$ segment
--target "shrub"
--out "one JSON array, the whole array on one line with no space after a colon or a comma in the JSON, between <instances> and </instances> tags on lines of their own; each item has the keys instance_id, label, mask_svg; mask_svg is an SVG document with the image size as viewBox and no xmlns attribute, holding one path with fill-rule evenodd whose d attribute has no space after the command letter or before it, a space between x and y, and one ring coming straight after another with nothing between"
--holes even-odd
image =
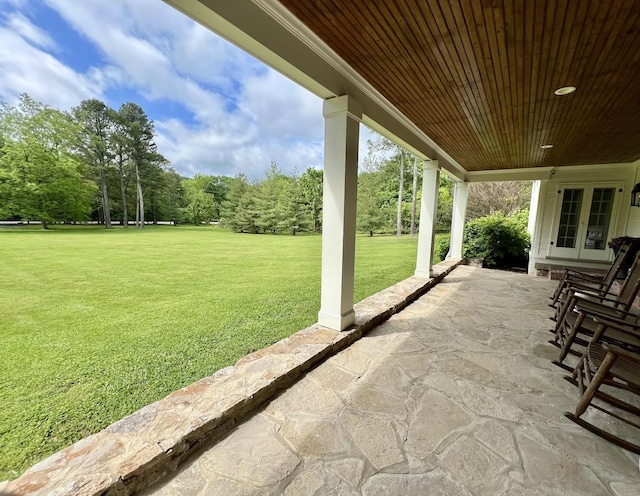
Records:
<instances>
[{"instance_id":1,"label":"shrub","mask_svg":"<svg viewBox=\"0 0 640 496\"><path fill-rule=\"evenodd\" d=\"M450 248L450 236L443 236L436 239L434 250L436 256L441 260L445 260Z\"/></svg>"},{"instance_id":2,"label":"shrub","mask_svg":"<svg viewBox=\"0 0 640 496\"><path fill-rule=\"evenodd\" d=\"M518 229L527 232L528 223L529 219L529 208L523 208L512 213L507 216L508 219L512 220Z\"/></svg>"},{"instance_id":3,"label":"shrub","mask_svg":"<svg viewBox=\"0 0 640 496\"><path fill-rule=\"evenodd\" d=\"M491 268L526 267L528 258L528 252L530 245L530 239L526 229L526 222L523 222L524 215L517 212L514 216L506 217L500 213L495 214L469 221L465 227L463 242L463 256L470 258L484 258L484 266Z\"/></svg>"}]
</instances>

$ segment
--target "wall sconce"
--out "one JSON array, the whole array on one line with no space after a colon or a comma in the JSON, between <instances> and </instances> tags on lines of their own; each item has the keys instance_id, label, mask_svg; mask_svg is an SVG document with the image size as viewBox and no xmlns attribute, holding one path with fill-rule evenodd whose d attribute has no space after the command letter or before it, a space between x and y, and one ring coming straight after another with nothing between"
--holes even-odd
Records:
<instances>
[{"instance_id":1,"label":"wall sconce","mask_svg":"<svg viewBox=\"0 0 640 496\"><path fill-rule=\"evenodd\" d=\"M637 183L632 190L631 195L631 206L634 207L632 206L640 207L640 183Z\"/></svg>"}]
</instances>

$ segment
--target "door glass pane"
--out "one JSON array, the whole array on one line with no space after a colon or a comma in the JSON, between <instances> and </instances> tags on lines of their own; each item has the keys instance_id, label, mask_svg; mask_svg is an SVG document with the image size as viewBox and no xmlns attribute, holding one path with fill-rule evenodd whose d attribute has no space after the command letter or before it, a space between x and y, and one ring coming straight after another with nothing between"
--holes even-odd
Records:
<instances>
[{"instance_id":1,"label":"door glass pane","mask_svg":"<svg viewBox=\"0 0 640 496\"><path fill-rule=\"evenodd\" d=\"M593 198L591 206L587 231L584 248L586 249L605 250L607 246L606 239L610 223L614 193L614 188L595 188L593 192Z\"/></svg>"},{"instance_id":2,"label":"door glass pane","mask_svg":"<svg viewBox=\"0 0 640 496\"><path fill-rule=\"evenodd\" d=\"M563 199L561 211L558 235L556 242L556 246L560 248L575 248L581 204L583 195L583 189L565 189Z\"/></svg>"}]
</instances>

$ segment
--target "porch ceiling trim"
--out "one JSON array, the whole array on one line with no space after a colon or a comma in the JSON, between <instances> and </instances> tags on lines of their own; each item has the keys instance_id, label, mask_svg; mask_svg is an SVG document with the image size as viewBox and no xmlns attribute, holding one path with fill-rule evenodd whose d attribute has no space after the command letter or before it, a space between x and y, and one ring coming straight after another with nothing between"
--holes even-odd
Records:
<instances>
[{"instance_id":1,"label":"porch ceiling trim","mask_svg":"<svg viewBox=\"0 0 640 496\"><path fill-rule=\"evenodd\" d=\"M543 180L551 179L554 173L554 167L539 167L535 168L499 170L481 171L472 171L466 173L466 182L485 182L508 181L520 181Z\"/></svg>"},{"instance_id":2,"label":"porch ceiling trim","mask_svg":"<svg viewBox=\"0 0 640 496\"><path fill-rule=\"evenodd\" d=\"M572 174L581 174L593 172L603 172L610 173L623 170L632 171L635 173L640 165L640 160L632 163L624 163L606 164L606 171L601 164L590 164L570 166L554 167L543 167L516 169L499 170L481 171L468 171L465 176L467 182L515 181L520 180L544 180L553 179L556 173L560 173L563 178L566 178Z\"/></svg>"},{"instance_id":3,"label":"porch ceiling trim","mask_svg":"<svg viewBox=\"0 0 640 496\"><path fill-rule=\"evenodd\" d=\"M353 97L362 104L364 124L425 160L437 160L453 179L466 181L466 171L431 139L355 71L317 36L278 2L273 0L236 0L232 2L215 0L163 0L170 5L323 99L346 95Z\"/></svg>"}]
</instances>

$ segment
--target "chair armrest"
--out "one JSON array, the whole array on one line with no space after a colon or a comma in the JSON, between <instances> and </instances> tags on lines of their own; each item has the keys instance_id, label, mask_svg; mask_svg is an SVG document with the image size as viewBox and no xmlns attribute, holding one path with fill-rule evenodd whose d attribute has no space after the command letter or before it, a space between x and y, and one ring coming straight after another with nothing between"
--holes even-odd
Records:
<instances>
[{"instance_id":1,"label":"chair armrest","mask_svg":"<svg viewBox=\"0 0 640 496\"><path fill-rule=\"evenodd\" d=\"M599 289L598 290L597 286L602 287L603 283L600 281L577 281L567 280L565 283L569 291L586 292L584 291L591 292L598 291L598 293L613 294Z\"/></svg>"},{"instance_id":2,"label":"chair armrest","mask_svg":"<svg viewBox=\"0 0 640 496\"><path fill-rule=\"evenodd\" d=\"M619 299L619 295L609 292L596 292L592 290L578 290L574 291L573 288L570 288L571 297L577 300L581 299L590 303L594 303L594 300L599 300L600 303L603 302L620 303ZM575 302L578 304L578 301Z\"/></svg>"},{"instance_id":3,"label":"chair armrest","mask_svg":"<svg viewBox=\"0 0 640 496\"><path fill-rule=\"evenodd\" d=\"M567 300L570 308L575 307L579 308L586 306L589 308L589 306L593 306L611 309L615 309L615 306L606 303L615 303L608 299L598 297L598 295L589 293L581 292L571 294L569 299Z\"/></svg>"},{"instance_id":4,"label":"chair armrest","mask_svg":"<svg viewBox=\"0 0 640 496\"><path fill-rule=\"evenodd\" d=\"M589 315L595 318L610 319L615 322L619 322L622 325L640 326L637 321L640 320L640 314L605 305L596 301L585 300L585 301L582 305L580 301L576 305L579 312ZM629 318L630 320L625 320Z\"/></svg>"},{"instance_id":5,"label":"chair armrest","mask_svg":"<svg viewBox=\"0 0 640 496\"><path fill-rule=\"evenodd\" d=\"M584 289L574 288L573 285L569 285L568 290L571 295L578 293L578 295L582 294L586 296L597 298L607 297L612 298L618 297L619 295L610 291L599 291L596 289L583 285Z\"/></svg>"},{"instance_id":6,"label":"chair armrest","mask_svg":"<svg viewBox=\"0 0 640 496\"><path fill-rule=\"evenodd\" d=\"M600 276L585 273L568 269L565 269L565 278L576 278L596 282L601 281L605 278Z\"/></svg>"},{"instance_id":7,"label":"chair armrest","mask_svg":"<svg viewBox=\"0 0 640 496\"><path fill-rule=\"evenodd\" d=\"M640 325L636 323L632 323L615 317L607 316L598 316L594 315L593 317L595 322L599 324L604 325L611 328L634 337L640 340ZM606 335L606 329L605 332Z\"/></svg>"},{"instance_id":8,"label":"chair armrest","mask_svg":"<svg viewBox=\"0 0 640 496\"><path fill-rule=\"evenodd\" d=\"M636 362L640 364L640 354L632 352L632 351L624 349L615 345L607 343L603 343L602 346L605 351L613 353L618 356L621 356Z\"/></svg>"},{"instance_id":9,"label":"chair armrest","mask_svg":"<svg viewBox=\"0 0 640 496\"><path fill-rule=\"evenodd\" d=\"M600 299L600 300L609 302L614 303L620 303L619 295L611 293L606 293L604 294L596 297Z\"/></svg>"}]
</instances>

